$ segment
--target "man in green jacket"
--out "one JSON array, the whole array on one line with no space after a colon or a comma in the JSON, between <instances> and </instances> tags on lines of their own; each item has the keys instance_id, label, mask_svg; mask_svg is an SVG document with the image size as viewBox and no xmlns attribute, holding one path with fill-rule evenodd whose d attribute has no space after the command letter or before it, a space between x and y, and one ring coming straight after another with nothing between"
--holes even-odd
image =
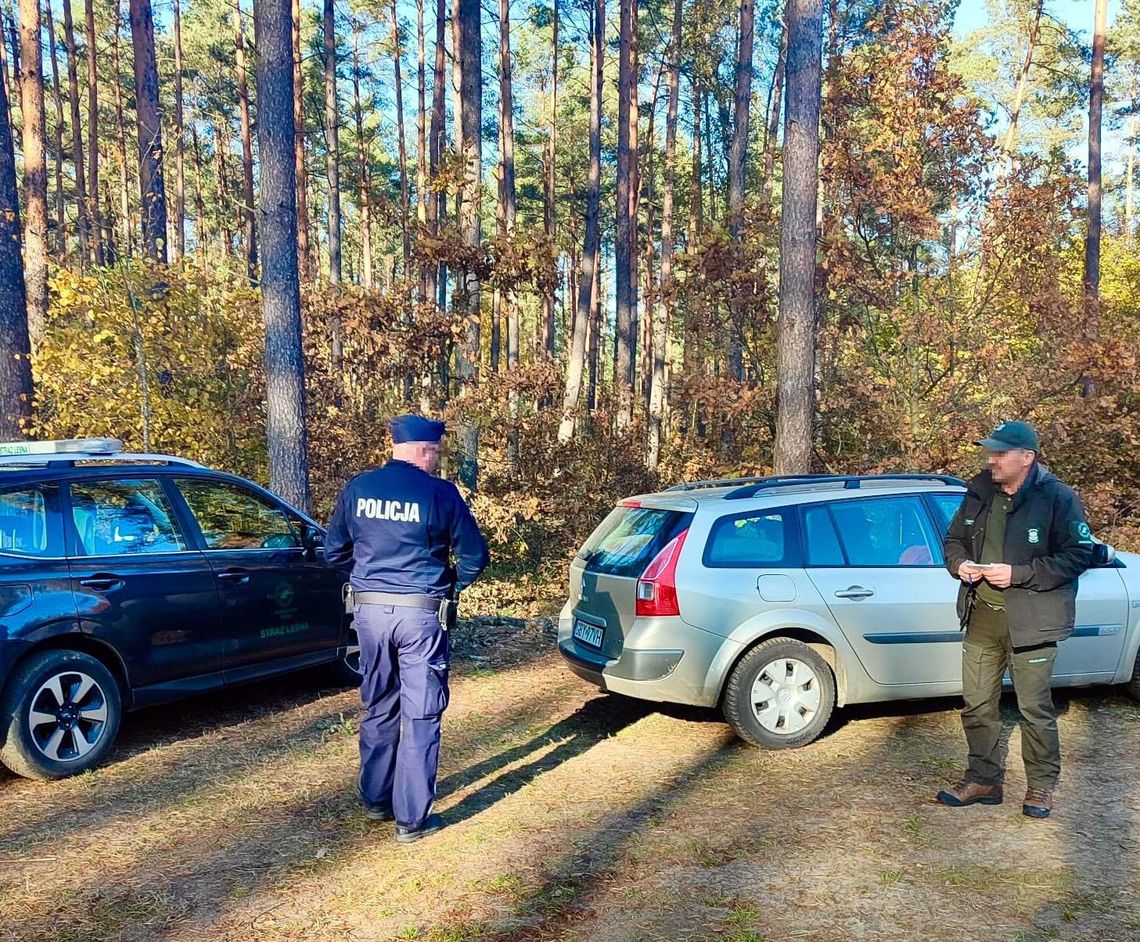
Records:
<instances>
[{"instance_id":1,"label":"man in green jacket","mask_svg":"<svg viewBox=\"0 0 1140 942\"><path fill-rule=\"evenodd\" d=\"M1003 801L1004 753L999 702L1005 670L1010 671L1021 717L1022 747L1028 785L1022 813L1035 818L1049 817L1060 769L1060 744L1050 685L1059 642L1073 632L1078 576L1092 565L1094 540L1077 494L1036 461L1040 442L1034 429L1023 421L1002 422L989 437L976 443L985 449L987 469L970 481L967 495L951 523L943 548L948 571L961 581L957 609L965 632L962 663L964 708L961 715L969 752L965 781L936 795L939 802L956 808L976 803L995 805Z\"/></svg>"}]
</instances>

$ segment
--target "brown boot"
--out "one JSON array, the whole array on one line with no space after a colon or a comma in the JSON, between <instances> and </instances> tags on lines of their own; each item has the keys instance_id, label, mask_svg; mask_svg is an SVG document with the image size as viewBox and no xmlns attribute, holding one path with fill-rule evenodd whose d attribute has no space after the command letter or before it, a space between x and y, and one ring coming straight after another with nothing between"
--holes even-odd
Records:
<instances>
[{"instance_id":1,"label":"brown boot","mask_svg":"<svg viewBox=\"0 0 1140 942\"><path fill-rule=\"evenodd\" d=\"M1023 805L1023 815L1035 818L1046 818L1050 816L1054 790L1035 788L1030 785L1027 789Z\"/></svg>"},{"instance_id":2,"label":"brown boot","mask_svg":"<svg viewBox=\"0 0 1140 942\"><path fill-rule=\"evenodd\" d=\"M985 785L969 781L965 781L951 789L941 790L936 797L940 803L954 807L962 807L976 803L991 805L1001 804L1003 800L1003 791L1001 785Z\"/></svg>"}]
</instances>

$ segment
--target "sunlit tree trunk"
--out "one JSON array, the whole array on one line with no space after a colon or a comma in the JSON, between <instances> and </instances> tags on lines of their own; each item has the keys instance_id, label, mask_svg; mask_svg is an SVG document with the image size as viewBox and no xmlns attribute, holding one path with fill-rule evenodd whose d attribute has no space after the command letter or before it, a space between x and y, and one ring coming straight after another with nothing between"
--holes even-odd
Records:
<instances>
[{"instance_id":1,"label":"sunlit tree trunk","mask_svg":"<svg viewBox=\"0 0 1140 942\"><path fill-rule=\"evenodd\" d=\"M68 80L68 87L71 122L71 149L75 175L77 222L77 232L79 240L79 257L81 264L86 264L90 257L89 197L87 187L78 80L78 55L72 11L71 0L62 0L64 35Z\"/></svg>"},{"instance_id":2,"label":"sunlit tree trunk","mask_svg":"<svg viewBox=\"0 0 1140 942\"><path fill-rule=\"evenodd\" d=\"M93 0L85 0L85 18L87 53L88 111L88 147L87 151L88 169L87 179L88 187L88 216L90 228L90 238L95 265L105 264L104 243L99 198L99 157L98 144L99 134L98 73L96 35Z\"/></svg>"},{"instance_id":3,"label":"sunlit tree trunk","mask_svg":"<svg viewBox=\"0 0 1140 942\"><path fill-rule=\"evenodd\" d=\"M820 0L787 0L788 39L783 171L777 371L777 428L773 461L776 474L807 473L811 466L812 424L814 412L815 308L814 284L817 231L817 204L822 41L822 10Z\"/></svg>"},{"instance_id":4,"label":"sunlit tree trunk","mask_svg":"<svg viewBox=\"0 0 1140 942\"><path fill-rule=\"evenodd\" d=\"M770 194L773 181L775 154L778 146L778 133L783 101L783 85L785 73L788 31L786 17L782 26L780 46L770 96L768 121L765 134L764 157L764 188Z\"/></svg>"},{"instance_id":5,"label":"sunlit tree trunk","mask_svg":"<svg viewBox=\"0 0 1140 942\"><path fill-rule=\"evenodd\" d=\"M234 7L235 25L235 57L242 152L243 182L243 197L242 216L244 224L244 238L246 250L247 274L251 284L257 284L258 253L255 202L253 183L253 159L249 93L246 68L244 23L241 6L239 1Z\"/></svg>"},{"instance_id":6,"label":"sunlit tree trunk","mask_svg":"<svg viewBox=\"0 0 1140 942\"><path fill-rule=\"evenodd\" d=\"M142 202L143 237L147 255L154 260L165 264L167 260L166 217L166 200L163 171L162 115L154 41L152 12L149 0L130 0L130 14L136 89L140 186Z\"/></svg>"},{"instance_id":7,"label":"sunlit tree trunk","mask_svg":"<svg viewBox=\"0 0 1140 942\"><path fill-rule=\"evenodd\" d=\"M636 211L636 168L638 159L635 137L636 118L633 114L632 102L637 94L636 66L633 51L636 29L635 20L636 0L619 0L619 50L616 201L614 257L615 261L615 297L616 303L614 377L617 423L619 429L628 427L632 420L634 373L636 366L637 295Z\"/></svg>"},{"instance_id":8,"label":"sunlit tree trunk","mask_svg":"<svg viewBox=\"0 0 1140 942\"><path fill-rule=\"evenodd\" d=\"M740 0L738 50L735 81L733 132L728 171L728 215L729 229L734 242L738 244L742 241L744 221L744 197L749 130L749 119L753 71L754 21L755 11L754 0ZM729 364L733 377L739 381L744 379L742 322L747 313L734 308L729 343Z\"/></svg>"},{"instance_id":9,"label":"sunlit tree trunk","mask_svg":"<svg viewBox=\"0 0 1140 942\"><path fill-rule=\"evenodd\" d=\"M289 501L307 512L310 506L302 329L299 291L296 206L294 99L291 35L290 0L255 0L254 9L259 103L260 211L263 253L261 287L266 336L265 349L267 428L271 487Z\"/></svg>"},{"instance_id":10,"label":"sunlit tree trunk","mask_svg":"<svg viewBox=\"0 0 1140 942\"><path fill-rule=\"evenodd\" d=\"M361 276L361 285L369 290L373 285L373 253L371 235L370 187L369 172L364 136L363 113L360 94L359 34L355 33L353 39L353 82L354 112L357 143L358 199L360 211L360 235L362 251Z\"/></svg>"},{"instance_id":11,"label":"sunlit tree trunk","mask_svg":"<svg viewBox=\"0 0 1140 942\"><path fill-rule=\"evenodd\" d=\"M44 17L46 21L52 77L52 92L55 120L53 139L54 143L54 204L57 228L55 241L57 257L61 265L65 262L67 251L67 236L65 210L65 198L63 182L63 141L64 115L60 82L57 49L51 0L45 0ZM0 41L0 49L4 45Z\"/></svg>"},{"instance_id":12,"label":"sunlit tree trunk","mask_svg":"<svg viewBox=\"0 0 1140 942\"><path fill-rule=\"evenodd\" d=\"M294 87L293 110L295 131L294 152L296 186L298 263L300 281L309 282L313 276L313 263L309 235L309 218L307 192L307 173L304 149L305 145L304 122L301 38L301 21L300 0L291 0L291 52L293 64L293 83Z\"/></svg>"},{"instance_id":13,"label":"sunlit tree trunk","mask_svg":"<svg viewBox=\"0 0 1140 942\"><path fill-rule=\"evenodd\" d=\"M114 74L113 89L115 112L115 126L116 158L119 164L120 210L123 222L122 251L128 257L133 253L134 233L131 209L130 186L126 125L122 89L123 81L120 52L120 39L122 22L120 0L115 0L114 13L114 28L112 46L112 66Z\"/></svg>"},{"instance_id":14,"label":"sunlit tree trunk","mask_svg":"<svg viewBox=\"0 0 1140 942\"><path fill-rule=\"evenodd\" d=\"M325 126L327 142L326 173L328 185L328 232L329 254L329 279L332 284L340 285L342 276L341 214L339 182L339 120L336 83L336 45L334 0L324 0L323 6L325 101Z\"/></svg>"},{"instance_id":15,"label":"sunlit tree trunk","mask_svg":"<svg viewBox=\"0 0 1140 942\"><path fill-rule=\"evenodd\" d=\"M45 121L41 39L41 18L38 0L19 0L20 29L20 74L25 207L24 230L24 257L27 300L27 328L32 349L36 348L43 336L48 309L47 178L44 148Z\"/></svg>"},{"instance_id":16,"label":"sunlit tree trunk","mask_svg":"<svg viewBox=\"0 0 1140 942\"><path fill-rule=\"evenodd\" d=\"M181 0L174 0L173 13L174 47L174 113L176 174L174 208L174 247L178 258L184 258L186 253L185 217L186 213L185 188L185 149L183 83L183 67L181 25Z\"/></svg>"},{"instance_id":17,"label":"sunlit tree trunk","mask_svg":"<svg viewBox=\"0 0 1140 942\"><path fill-rule=\"evenodd\" d=\"M557 220L556 197L557 165L557 132L559 36L559 17L558 4L556 0L552 5L551 76L549 129L545 152L543 186L544 200L544 232L555 253L554 261L557 269L558 258L557 245ZM555 320L555 289L552 284L544 290L543 301L542 346L547 356L553 359L555 352L556 325Z\"/></svg>"}]
</instances>

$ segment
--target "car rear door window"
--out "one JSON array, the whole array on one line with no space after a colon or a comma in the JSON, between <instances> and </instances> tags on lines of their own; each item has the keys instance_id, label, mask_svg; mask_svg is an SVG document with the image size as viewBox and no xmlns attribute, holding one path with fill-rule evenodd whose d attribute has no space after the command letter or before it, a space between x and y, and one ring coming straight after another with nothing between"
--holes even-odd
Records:
<instances>
[{"instance_id":1,"label":"car rear door window","mask_svg":"<svg viewBox=\"0 0 1140 942\"><path fill-rule=\"evenodd\" d=\"M789 537L790 514L785 510L764 509L720 518L713 524L704 554L704 565L713 568L776 568L794 565L793 542Z\"/></svg>"},{"instance_id":2,"label":"car rear door window","mask_svg":"<svg viewBox=\"0 0 1140 942\"><path fill-rule=\"evenodd\" d=\"M585 560L587 569L593 573L629 577L639 577L664 546L687 526L692 515L678 511L620 505L614 509L593 533L578 555Z\"/></svg>"},{"instance_id":3,"label":"car rear door window","mask_svg":"<svg viewBox=\"0 0 1140 942\"><path fill-rule=\"evenodd\" d=\"M896 567L941 565L942 560L941 547L919 496L898 496L894 497L837 501L829 504L849 565L853 567Z\"/></svg>"},{"instance_id":4,"label":"car rear door window","mask_svg":"<svg viewBox=\"0 0 1140 942\"><path fill-rule=\"evenodd\" d=\"M60 527L55 509L55 489L36 485L0 491L0 554L34 557L62 556L59 540Z\"/></svg>"},{"instance_id":5,"label":"car rear door window","mask_svg":"<svg viewBox=\"0 0 1140 942\"><path fill-rule=\"evenodd\" d=\"M248 549L267 548L276 549L297 547L302 544L283 511L244 488L225 482L182 478L176 482L200 528L207 550Z\"/></svg>"},{"instance_id":6,"label":"car rear door window","mask_svg":"<svg viewBox=\"0 0 1140 942\"><path fill-rule=\"evenodd\" d=\"M807 566L812 567L835 567L845 565L845 558L827 505L813 505L804 508L804 540L807 558Z\"/></svg>"},{"instance_id":7,"label":"car rear door window","mask_svg":"<svg viewBox=\"0 0 1140 942\"><path fill-rule=\"evenodd\" d=\"M940 535L944 539L953 518L966 495L959 493L953 494L933 494L929 495L936 509L936 521L940 530Z\"/></svg>"},{"instance_id":8,"label":"car rear door window","mask_svg":"<svg viewBox=\"0 0 1140 942\"><path fill-rule=\"evenodd\" d=\"M154 479L120 479L73 482L70 486L71 510L79 550L85 556L114 556L178 552L187 549L185 540L179 530L170 504L160 482Z\"/></svg>"}]
</instances>

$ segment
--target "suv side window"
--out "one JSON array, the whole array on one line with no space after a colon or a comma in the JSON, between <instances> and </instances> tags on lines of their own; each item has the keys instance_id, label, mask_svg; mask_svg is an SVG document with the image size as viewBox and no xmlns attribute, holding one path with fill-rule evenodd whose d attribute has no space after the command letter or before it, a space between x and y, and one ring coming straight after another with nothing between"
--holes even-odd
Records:
<instances>
[{"instance_id":1,"label":"suv side window","mask_svg":"<svg viewBox=\"0 0 1140 942\"><path fill-rule=\"evenodd\" d=\"M207 550L282 548L300 547L301 542L282 511L259 496L230 482L181 478L176 482L200 528Z\"/></svg>"},{"instance_id":2,"label":"suv side window","mask_svg":"<svg viewBox=\"0 0 1140 942\"><path fill-rule=\"evenodd\" d=\"M849 565L853 567L896 567L941 565L942 558L940 542L933 532L925 509L919 496L907 496L847 500L832 502L830 507Z\"/></svg>"},{"instance_id":3,"label":"suv side window","mask_svg":"<svg viewBox=\"0 0 1140 942\"><path fill-rule=\"evenodd\" d=\"M72 517L77 537L77 547L85 556L112 556L180 552L188 547L177 527L172 509L160 482L154 479L116 479L72 482L70 486Z\"/></svg>"},{"instance_id":4,"label":"suv side window","mask_svg":"<svg viewBox=\"0 0 1140 942\"><path fill-rule=\"evenodd\" d=\"M808 567L842 567L846 562L828 507L821 504L814 504L805 507L803 512L804 524L804 540Z\"/></svg>"},{"instance_id":5,"label":"suv side window","mask_svg":"<svg viewBox=\"0 0 1140 942\"><path fill-rule=\"evenodd\" d=\"M754 511L720 518L713 525L704 553L704 566L711 568L782 568L796 565L795 540L791 522L794 514L786 508Z\"/></svg>"},{"instance_id":6,"label":"suv side window","mask_svg":"<svg viewBox=\"0 0 1140 942\"><path fill-rule=\"evenodd\" d=\"M63 557L61 533L57 508L57 493L54 485L31 485L0 491L0 554L31 557Z\"/></svg>"},{"instance_id":7,"label":"suv side window","mask_svg":"<svg viewBox=\"0 0 1140 942\"><path fill-rule=\"evenodd\" d=\"M936 520L940 530L940 535L944 541L950 523L964 499L964 494L956 493L954 494L933 494L929 495L937 511Z\"/></svg>"}]
</instances>

